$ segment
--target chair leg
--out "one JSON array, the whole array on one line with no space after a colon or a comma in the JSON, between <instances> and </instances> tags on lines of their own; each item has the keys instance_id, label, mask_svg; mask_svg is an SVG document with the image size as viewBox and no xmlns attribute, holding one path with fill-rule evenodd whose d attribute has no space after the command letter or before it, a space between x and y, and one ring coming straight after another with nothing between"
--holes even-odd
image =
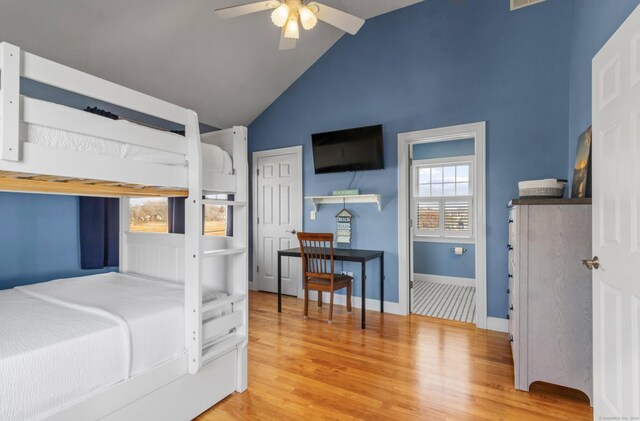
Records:
<instances>
[{"instance_id":1,"label":"chair leg","mask_svg":"<svg viewBox=\"0 0 640 421\"><path fill-rule=\"evenodd\" d=\"M307 319L308 317L308 311L309 297L309 293L308 286L309 285L305 286L304 295L304 319Z\"/></svg>"},{"instance_id":2,"label":"chair leg","mask_svg":"<svg viewBox=\"0 0 640 421\"><path fill-rule=\"evenodd\" d=\"M322 291L318 291L318 298L317 303L318 307L322 307L323 301L323 293Z\"/></svg>"},{"instance_id":3,"label":"chair leg","mask_svg":"<svg viewBox=\"0 0 640 421\"><path fill-rule=\"evenodd\" d=\"M331 324L332 322L333 309L334 301L334 292L335 291L331 290L330 295L330 303L329 314L329 318L328 323Z\"/></svg>"},{"instance_id":4,"label":"chair leg","mask_svg":"<svg viewBox=\"0 0 640 421\"><path fill-rule=\"evenodd\" d=\"M347 311L350 312L352 311L351 294L352 296L352 284L350 281L347 286Z\"/></svg>"}]
</instances>

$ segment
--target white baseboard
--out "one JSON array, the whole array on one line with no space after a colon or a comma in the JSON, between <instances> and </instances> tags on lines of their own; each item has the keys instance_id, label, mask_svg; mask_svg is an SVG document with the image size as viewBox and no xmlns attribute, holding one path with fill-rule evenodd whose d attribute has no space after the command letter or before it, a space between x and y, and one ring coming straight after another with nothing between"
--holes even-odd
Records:
<instances>
[{"instance_id":1,"label":"white baseboard","mask_svg":"<svg viewBox=\"0 0 640 421\"><path fill-rule=\"evenodd\" d=\"M475 287L476 285L476 280L473 278L466 278L445 276L417 273L413 273L414 280L420 281L433 282L450 285L468 286Z\"/></svg>"},{"instance_id":2,"label":"white baseboard","mask_svg":"<svg viewBox=\"0 0 640 421\"><path fill-rule=\"evenodd\" d=\"M384 301L384 312L397 315L407 315L401 311L400 304L392 302ZM366 301L366 310L380 312L380 300L367 298ZM336 294L334 296L334 305L346 306L346 295ZM352 297L352 307L360 309L361 307L361 297ZM328 304L330 299L329 293L325 292L323 296L323 305ZM310 291L309 296L310 300L317 301L317 291Z\"/></svg>"},{"instance_id":3,"label":"white baseboard","mask_svg":"<svg viewBox=\"0 0 640 421\"><path fill-rule=\"evenodd\" d=\"M488 317L487 320L487 330L497 331L500 332L507 333L508 331L508 320L506 319L492 317Z\"/></svg>"},{"instance_id":4,"label":"white baseboard","mask_svg":"<svg viewBox=\"0 0 640 421\"><path fill-rule=\"evenodd\" d=\"M249 280L248 286L249 290L254 291L258 291L256 282L250 281Z\"/></svg>"}]
</instances>

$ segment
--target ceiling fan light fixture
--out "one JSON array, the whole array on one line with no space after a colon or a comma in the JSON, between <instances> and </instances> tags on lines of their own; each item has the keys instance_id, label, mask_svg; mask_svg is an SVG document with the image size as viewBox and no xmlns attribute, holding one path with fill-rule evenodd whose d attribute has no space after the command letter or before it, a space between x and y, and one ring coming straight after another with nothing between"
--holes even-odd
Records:
<instances>
[{"instance_id":1,"label":"ceiling fan light fixture","mask_svg":"<svg viewBox=\"0 0 640 421\"><path fill-rule=\"evenodd\" d=\"M311 9L305 5L305 6L301 7L299 12L301 24L305 30L309 30L315 27L318 21L317 17Z\"/></svg>"},{"instance_id":2,"label":"ceiling fan light fixture","mask_svg":"<svg viewBox=\"0 0 640 421\"><path fill-rule=\"evenodd\" d=\"M284 36L286 38L299 39L298 13L290 13L285 29Z\"/></svg>"},{"instance_id":3,"label":"ceiling fan light fixture","mask_svg":"<svg viewBox=\"0 0 640 421\"><path fill-rule=\"evenodd\" d=\"M286 24L289 17L290 11L289 7L284 1L272 12L271 17L273 23L278 27L282 27Z\"/></svg>"}]
</instances>

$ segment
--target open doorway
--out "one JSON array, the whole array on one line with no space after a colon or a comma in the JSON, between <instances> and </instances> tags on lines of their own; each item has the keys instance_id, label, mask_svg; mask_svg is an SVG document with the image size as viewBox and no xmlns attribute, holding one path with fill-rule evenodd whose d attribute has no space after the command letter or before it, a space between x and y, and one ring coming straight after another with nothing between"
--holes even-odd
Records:
<instances>
[{"instance_id":1,"label":"open doorway","mask_svg":"<svg viewBox=\"0 0 640 421\"><path fill-rule=\"evenodd\" d=\"M471 323L483 328L486 322L485 227L484 205L485 201L484 123L474 124L399 134L399 159L400 167L399 200L399 254L401 269L401 285L406 278L406 306L408 312L421 315ZM401 239L400 230L405 234Z\"/></svg>"}]
</instances>

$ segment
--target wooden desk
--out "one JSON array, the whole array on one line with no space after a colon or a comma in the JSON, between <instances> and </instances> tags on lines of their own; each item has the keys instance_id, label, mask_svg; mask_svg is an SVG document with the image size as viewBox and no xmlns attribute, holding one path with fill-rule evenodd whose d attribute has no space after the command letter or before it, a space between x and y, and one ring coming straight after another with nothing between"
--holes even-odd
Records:
<instances>
[{"instance_id":1,"label":"wooden desk","mask_svg":"<svg viewBox=\"0 0 640 421\"><path fill-rule=\"evenodd\" d=\"M361 316L362 330L366 327L365 313L366 301L365 287L366 275L366 262L380 257L380 312L384 313L384 251L351 249L342 249L334 248L334 261L358 262L361 263L361 294L362 298L361 303ZM301 253L299 248L292 248L278 251L278 273L277 277L278 293L278 312L282 312L282 301L281 261L282 257L294 257L301 258Z\"/></svg>"}]
</instances>

